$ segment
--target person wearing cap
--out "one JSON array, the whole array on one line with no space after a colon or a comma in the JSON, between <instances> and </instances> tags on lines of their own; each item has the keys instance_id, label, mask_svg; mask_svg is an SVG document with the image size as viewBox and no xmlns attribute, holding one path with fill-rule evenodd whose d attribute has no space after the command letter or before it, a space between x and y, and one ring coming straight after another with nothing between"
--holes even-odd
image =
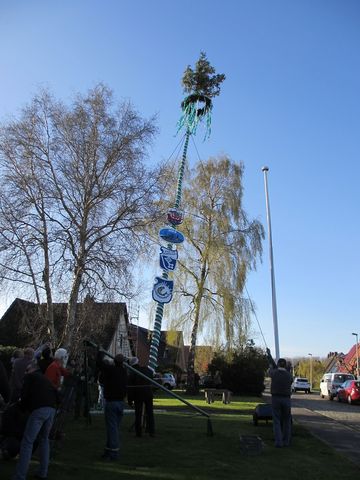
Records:
<instances>
[{"instance_id":1,"label":"person wearing cap","mask_svg":"<svg viewBox=\"0 0 360 480\"><path fill-rule=\"evenodd\" d=\"M45 375L51 382L58 391L61 387L61 378L69 375L70 374L69 370L65 368L67 362L68 356L67 350L63 348L56 349L54 356L54 360L50 364L45 371Z\"/></svg>"},{"instance_id":2,"label":"person wearing cap","mask_svg":"<svg viewBox=\"0 0 360 480\"><path fill-rule=\"evenodd\" d=\"M33 451L33 445L36 439L38 439L38 448L40 464L37 472L35 478L43 480L47 478L50 453L49 435L55 414L56 408L58 401L58 395L56 390L48 379L41 373L36 358L28 365L21 393L21 406L31 412L30 413L21 442L19 459L13 480L25 480Z\"/></svg>"},{"instance_id":3,"label":"person wearing cap","mask_svg":"<svg viewBox=\"0 0 360 480\"><path fill-rule=\"evenodd\" d=\"M125 404L124 400L126 396L127 384L127 374L123 364L124 358L122 354L117 354L114 358L114 363L110 364L104 360L105 352L99 350L97 358L97 365L101 373L102 382L104 390L104 395L105 403L104 412L107 437L106 444L102 458L104 461L114 461L119 458L120 450L120 428Z\"/></svg>"},{"instance_id":4,"label":"person wearing cap","mask_svg":"<svg viewBox=\"0 0 360 480\"><path fill-rule=\"evenodd\" d=\"M153 391L151 382L134 372L132 372L129 377L128 388L128 402L131 407L134 403L135 411L135 430L137 438L142 436L142 414L144 408L146 423L146 429L151 437L155 437L155 428L153 408ZM152 379L153 377L153 371L148 367L142 367L139 365L139 361L137 357L130 358L129 364L135 369Z\"/></svg>"},{"instance_id":5,"label":"person wearing cap","mask_svg":"<svg viewBox=\"0 0 360 480\"><path fill-rule=\"evenodd\" d=\"M276 365L272 357L269 349L267 349L267 353L270 363L271 390L272 400L273 426L275 441L275 448L289 447L291 439L291 394L292 376L287 369L287 361L283 358L279 358Z\"/></svg>"}]
</instances>

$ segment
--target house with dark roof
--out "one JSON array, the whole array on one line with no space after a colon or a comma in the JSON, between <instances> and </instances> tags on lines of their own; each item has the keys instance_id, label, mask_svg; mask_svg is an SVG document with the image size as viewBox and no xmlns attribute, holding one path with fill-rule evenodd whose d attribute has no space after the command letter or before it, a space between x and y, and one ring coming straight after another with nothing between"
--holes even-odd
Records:
<instances>
[{"instance_id":1,"label":"house with dark roof","mask_svg":"<svg viewBox=\"0 0 360 480\"><path fill-rule=\"evenodd\" d=\"M83 303L78 303L76 312L77 326L76 336L79 345L86 339L100 345L113 355L121 353L128 357L133 356L134 352L128 335L129 321L126 304L119 302L96 302L88 296ZM16 346L22 348L30 345L37 347L43 342L45 334L42 327L45 318L46 304L39 305L22 299L16 298L4 314L0 321L0 344ZM67 312L67 303L54 303L53 306L55 331L58 339L61 339L64 329Z\"/></svg>"},{"instance_id":2,"label":"house with dark roof","mask_svg":"<svg viewBox=\"0 0 360 480\"><path fill-rule=\"evenodd\" d=\"M324 366L324 372L331 373L335 373L341 371L341 366L343 362L345 356L343 353L333 352L329 352L326 359Z\"/></svg>"},{"instance_id":3,"label":"house with dark roof","mask_svg":"<svg viewBox=\"0 0 360 480\"><path fill-rule=\"evenodd\" d=\"M182 331L161 331L160 341L158 351L158 371L171 371L178 376L179 376L186 371L186 366L183 335ZM139 359L140 364L148 364L151 340L152 336L152 331L142 327L133 324L129 324L129 336L136 355Z\"/></svg>"}]
</instances>

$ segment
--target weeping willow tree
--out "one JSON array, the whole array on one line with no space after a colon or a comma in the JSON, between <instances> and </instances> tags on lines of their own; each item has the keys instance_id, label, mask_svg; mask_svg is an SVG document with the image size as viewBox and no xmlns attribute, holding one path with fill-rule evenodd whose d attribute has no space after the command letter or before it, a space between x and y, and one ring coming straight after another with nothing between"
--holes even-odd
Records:
<instances>
[{"instance_id":1,"label":"weeping willow tree","mask_svg":"<svg viewBox=\"0 0 360 480\"><path fill-rule=\"evenodd\" d=\"M256 263L262 252L263 227L258 220L249 220L243 206L243 187L242 183L244 168L242 164L235 163L227 157L211 158L205 162L200 162L190 174L183 191L184 202L186 206L185 219L181 229L187 239L182 256L178 261L177 291L174 301L174 307L181 310L181 314L177 316L172 328L186 327L186 323L190 322L191 339L187 370L189 392L194 390L194 374L195 352L199 334L206 332L214 339L215 344L225 344L229 350L235 346L246 330L250 314L251 306L243 297L243 292L248 273L256 267Z\"/></svg>"}]
</instances>

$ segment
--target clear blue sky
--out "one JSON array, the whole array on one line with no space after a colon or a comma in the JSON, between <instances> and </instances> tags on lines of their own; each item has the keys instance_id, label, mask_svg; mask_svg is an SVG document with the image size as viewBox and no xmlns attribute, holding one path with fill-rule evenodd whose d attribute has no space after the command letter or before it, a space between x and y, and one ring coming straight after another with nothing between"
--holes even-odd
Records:
<instances>
[{"instance_id":1,"label":"clear blue sky","mask_svg":"<svg viewBox=\"0 0 360 480\"><path fill-rule=\"evenodd\" d=\"M360 2L353 0L228 0L222 1L203 0L174 2L167 0L64 0L57 2L45 0L0 0L0 120L17 113L20 107L29 101L39 86L48 86L56 96L65 100L77 91L84 92L101 80L113 89L118 99L129 98L144 116L157 113L160 132L151 154L152 161L169 157L179 140L174 136L180 112L179 105L183 95L180 80L187 63L193 65L202 49L219 72L227 75L222 94L214 102L212 135L205 144L199 134L196 145L202 157L224 153L245 164L245 205L250 215L266 223L264 188L261 167L268 164L281 355L287 356L307 355L322 356L335 350L347 352L353 343L351 332L360 332L359 283L360 259L359 133L360 129ZM266 238L263 262L249 280L248 290L257 307L257 315L268 344L274 351L268 247ZM263 344L254 322L255 339L259 346ZM190 149L189 162L195 161L198 155ZM147 303L152 295L149 282ZM5 298L1 309L13 298Z\"/></svg>"}]
</instances>

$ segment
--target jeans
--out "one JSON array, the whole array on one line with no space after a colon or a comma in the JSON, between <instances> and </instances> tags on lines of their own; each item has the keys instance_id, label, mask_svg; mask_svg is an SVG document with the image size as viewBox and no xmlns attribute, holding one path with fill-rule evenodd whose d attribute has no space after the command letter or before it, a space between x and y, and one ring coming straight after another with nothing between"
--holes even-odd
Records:
<instances>
[{"instance_id":1,"label":"jeans","mask_svg":"<svg viewBox=\"0 0 360 480\"><path fill-rule=\"evenodd\" d=\"M289 446L291 438L291 401L290 397L282 396L272 395L273 424L273 428L275 439L275 446L280 447L285 446Z\"/></svg>"},{"instance_id":2,"label":"jeans","mask_svg":"<svg viewBox=\"0 0 360 480\"><path fill-rule=\"evenodd\" d=\"M15 473L14 480L25 480L32 454L33 448L33 444L38 436L39 443L38 448L40 460L40 465L37 474L42 477L47 477L50 451L49 444L49 435L55 414L55 408L49 407L42 407L33 411L30 415L27 421L24 434L21 442L19 460L17 464Z\"/></svg>"},{"instance_id":3,"label":"jeans","mask_svg":"<svg viewBox=\"0 0 360 480\"><path fill-rule=\"evenodd\" d=\"M116 459L119 457L120 443L119 439L121 422L123 415L124 406L124 402L119 400L117 401L107 401L106 399L104 412L105 414L105 419L107 434L107 440L105 449L104 456L112 459Z\"/></svg>"}]
</instances>

